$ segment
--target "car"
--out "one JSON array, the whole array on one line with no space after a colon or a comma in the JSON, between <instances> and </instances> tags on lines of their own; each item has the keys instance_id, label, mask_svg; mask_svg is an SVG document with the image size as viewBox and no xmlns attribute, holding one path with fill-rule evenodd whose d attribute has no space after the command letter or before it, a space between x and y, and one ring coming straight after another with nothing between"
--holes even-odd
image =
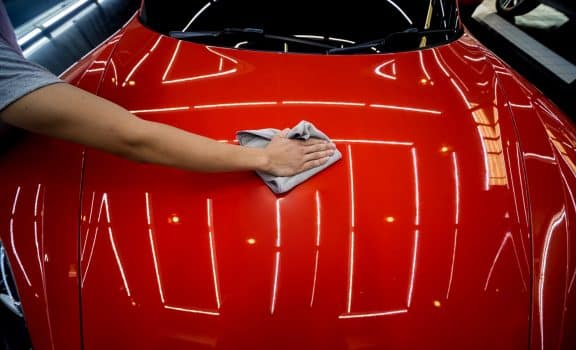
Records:
<instances>
[{"instance_id":1,"label":"car","mask_svg":"<svg viewBox=\"0 0 576 350\"><path fill-rule=\"evenodd\" d=\"M499 13L507 17L511 17L526 14L541 4L545 4L555 8L572 18L576 17L576 5L574 1L564 0L496 0L496 7Z\"/></svg>"},{"instance_id":2,"label":"car","mask_svg":"<svg viewBox=\"0 0 576 350\"><path fill-rule=\"evenodd\" d=\"M0 162L0 236L4 249L4 299L20 316L34 349L430 349L572 349L576 348L576 130L570 119L533 86L480 43L462 25L456 0L432 1L393 0L352 3L328 1L192 0L184 2L144 0L139 11L124 27L64 73L61 79L119 104L141 118L157 121L228 143L235 143L237 130L291 127L306 119L331 138L343 155L341 160L285 194L274 194L255 173L202 174L135 162L67 142L13 131L3 140Z\"/></svg>"}]
</instances>

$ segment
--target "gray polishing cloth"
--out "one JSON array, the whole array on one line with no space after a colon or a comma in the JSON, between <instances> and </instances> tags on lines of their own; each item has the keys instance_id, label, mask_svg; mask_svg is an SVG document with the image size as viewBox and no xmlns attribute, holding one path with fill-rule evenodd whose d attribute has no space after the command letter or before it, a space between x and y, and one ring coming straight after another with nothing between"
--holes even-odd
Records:
<instances>
[{"instance_id":1,"label":"gray polishing cloth","mask_svg":"<svg viewBox=\"0 0 576 350\"><path fill-rule=\"evenodd\" d=\"M287 177L274 176L266 173L256 172L264 181L269 188L275 193L285 193L314 175L325 169L343 157L336 148L335 152L325 164L305 171L295 175ZM240 145L257 148L264 148L274 136L282 132L277 129L270 128L268 129L248 130L238 131L236 135ZM287 138L292 139L307 140L310 138L316 138L331 141L328 137L314 126L313 124L307 121L302 121L288 132Z\"/></svg>"}]
</instances>

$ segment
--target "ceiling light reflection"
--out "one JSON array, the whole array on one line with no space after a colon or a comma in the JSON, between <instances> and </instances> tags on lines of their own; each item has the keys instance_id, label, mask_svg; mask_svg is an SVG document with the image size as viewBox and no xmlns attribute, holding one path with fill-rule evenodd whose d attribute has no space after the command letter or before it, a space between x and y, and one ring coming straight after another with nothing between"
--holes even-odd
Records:
<instances>
[{"instance_id":1,"label":"ceiling light reflection","mask_svg":"<svg viewBox=\"0 0 576 350\"><path fill-rule=\"evenodd\" d=\"M374 71L377 75L387 79L394 80L396 80L396 65L395 60L390 60L383 63L376 67ZM383 73L382 69L387 67L391 68L389 73Z\"/></svg>"},{"instance_id":2,"label":"ceiling light reflection","mask_svg":"<svg viewBox=\"0 0 576 350\"><path fill-rule=\"evenodd\" d=\"M413 112L431 114L436 115L440 115L443 113L442 112L434 110L423 109L417 108L398 106L393 105L373 104L368 105L373 108L389 109L396 110L400 110Z\"/></svg>"},{"instance_id":3,"label":"ceiling light reflection","mask_svg":"<svg viewBox=\"0 0 576 350\"><path fill-rule=\"evenodd\" d=\"M541 259L540 268L538 279L538 301L540 333L541 349L544 349L544 290L548 258L552 236L560 224L565 219L566 215L565 208L562 208L552 219L547 229L544 246Z\"/></svg>"},{"instance_id":4,"label":"ceiling light reflection","mask_svg":"<svg viewBox=\"0 0 576 350\"><path fill-rule=\"evenodd\" d=\"M386 0L387 2L397 9L408 22L411 25L413 25L413 23L411 19L408 16L394 1L390 0Z\"/></svg>"},{"instance_id":5,"label":"ceiling light reflection","mask_svg":"<svg viewBox=\"0 0 576 350\"><path fill-rule=\"evenodd\" d=\"M377 317L394 315L406 313L409 311L407 309L403 309L401 310L397 310L384 312L376 313L358 313L350 314L352 313L341 315L340 314L339 319L349 319L366 318Z\"/></svg>"},{"instance_id":6,"label":"ceiling light reflection","mask_svg":"<svg viewBox=\"0 0 576 350\"><path fill-rule=\"evenodd\" d=\"M200 105L196 105L192 107L195 109L201 109L222 108L235 107L256 106L272 105L276 105L279 103L272 101L265 101L261 102L248 102L228 103L214 104Z\"/></svg>"},{"instance_id":7,"label":"ceiling light reflection","mask_svg":"<svg viewBox=\"0 0 576 350\"><path fill-rule=\"evenodd\" d=\"M13 253L20 268L29 287L33 286L32 285L30 280L18 253L16 247L14 237L14 218L17 204L21 190L21 186L18 186L13 203L12 208L9 225L10 235L11 246Z\"/></svg>"},{"instance_id":8,"label":"ceiling light reflection","mask_svg":"<svg viewBox=\"0 0 576 350\"><path fill-rule=\"evenodd\" d=\"M210 1L204 5L192 18L188 23L182 30L184 32L188 30L188 29L195 20L211 5L211 3Z\"/></svg>"},{"instance_id":9,"label":"ceiling light reflection","mask_svg":"<svg viewBox=\"0 0 576 350\"><path fill-rule=\"evenodd\" d=\"M165 304L165 300L162 282L161 279L158 260L157 251L153 230L153 227L151 221L151 205L150 196L148 192L145 193L146 202L146 206L147 222L149 238L150 243L151 247L153 260L155 271L156 279L160 297L162 304Z\"/></svg>"},{"instance_id":10,"label":"ceiling light reflection","mask_svg":"<svg viewBox=\"0 0 576 350\"><path fill-rule=\"evenodd\" d=\"M287 105L325 105L346 106L357 106L361 107L366 106L366 103L354 102L329 101L282 101L282 104Z\"/></svg>"},{"instance_id":11,"label":"ceiling light reflection","mask_svg":"<svg viewBox=\"0 0 576 350\"><path fill-rule=\"evenodd\" d=\"M354 269L354 261L355 229L355 199L354 182L353 159L352 149L351 145L347 145L348 155L348 163L349 183L349 187L350 229L350 243L349 260L348 283L347 314L351 314L352 298L353 283Z\"/></svg>"}]
</instances>

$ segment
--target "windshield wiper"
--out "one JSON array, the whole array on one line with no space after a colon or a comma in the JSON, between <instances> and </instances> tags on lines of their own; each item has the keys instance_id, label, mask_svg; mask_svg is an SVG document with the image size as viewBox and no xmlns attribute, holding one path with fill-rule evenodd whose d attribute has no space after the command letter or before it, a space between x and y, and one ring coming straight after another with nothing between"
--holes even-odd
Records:
<instances>
[{"instance_id":1,"label":"windshield wiper","mask_svg":"<svg viewBox=\"0 0 576 350\"><path fill-rule=\"evenodd\" d=\"M264 31L264 30L256 28L223 28L225 29L214 31L173 31L169 32L170 36L177 39L188 39L208 37L220 37L229 34L243 35L260 37L268 39L297 43L328 49L333 49L337 48L336 46L325 44L310 40L302 39L294 37L269 34Z\"/></svg>"},{"instance_id":2,"label":"windshield wiper","mask_svg":"<svg viewBox=\"0 0 576 350\"><path fill-rule=\"evenodd\" d=\"M373 40L341 48L341 47L334 48L327 50L327 54L339 53L343 52L354 51L385 46L390 38L401 35L410 35L417 36L431 34L453 34L457 32L457 29L445 29L423 30L419 30L415 27L411 27L402 31L394 32L390 33L383 38Z\"/></svg>"}]
</instances>

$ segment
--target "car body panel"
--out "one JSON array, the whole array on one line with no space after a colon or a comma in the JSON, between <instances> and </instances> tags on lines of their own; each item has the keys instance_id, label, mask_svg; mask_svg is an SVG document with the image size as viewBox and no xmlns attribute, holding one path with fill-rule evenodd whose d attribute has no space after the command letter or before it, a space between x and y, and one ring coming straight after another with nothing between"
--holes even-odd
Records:
<instances>
[{"instance_id":1,"label":"car body panel","mask_svg":"<svg viewBox=\"0 0 576 350\"><path fill-rule=\"evenodd\" d=\"M518 155L504 146L518 143L509 110L485 50L467 34L454 44L426 50L386 55L324 56L242 51L181 42L155 34L133 21L112 55L116 70L106 69L99 95L120 103L143 118L161 122L230 143L236 130L270 127L288 127L306 118L332 137L343 154L344 159L287 194L276 197L253 173L207 175L134 163L92 150L87 151L82 208L82 294L85 349L96 349L110 346L148 348L319 348L450 347L485 348L497 343L501 348L524 349L528 347L530 307L530 245L527 214L515 210L526 205L511 187L522 188Z\"/></svg>"},{"instance_id":2,"label":"car body panel","mask_svg":"<svg viewBox=\"0 0 576 350\"><path fill-rule=\"evenodd\" d=\"M503 69L500 79L509 96L509 103L521 142L518 147L524 161L527 179L529 201L531 205L531 223L533 238L534 271L533 275L534 297L532 316L532 343L534 347L547 349L552 348L573 349L576 345L574 327L576 323L574 308L576 299L574 281L576 274L576 244L576 237L574 205L576 203L574 193L576 174L574 147L576 139L574 126L563 116L562 112L553 105L538 91L531 89L525 81L517 76L508 74Z\"/></svg>"},{"instance_id":3,"label":"car body panel","mask_svg":"<svg viewBox=\"0 0 576 350\"><path fill-rule=\"evenodd\" d=\"M10 141L2 144L1 168L10 170L0 172L0 219L1 225L0 236L7 251L23 306L24 314L35 349L78 349L80 345L80 306L77 279L78 216L79 208L83 147L34 135L10 131Z\"/></svg>"},{"instance_id":4,"label":"car body panel","mask_svg":"<svg viewBox=\"0 0 576 350\"><path fill-rule=\"evenodd\" d=\"M2 154L1 162L14 171L1 173L0 221L5 228L0 234L6 245L23 302L35 349L85 348L198 349L278 348L283 349L484 348L523 349L530 347L573 349L575 332L574 257L574 133L572 126L545 98L467 34L449 45L419 51L378 55L330 56L260 52L209 47L160 36L133 19L122 32L64 74L68 81L127 107L138 116L232 143L237 130L269 127L284 128L306 118L329 135L343 154L342 160L285 195L276 196L253 173L203 174L132 162L93 150L86 150L81 201L78 205L83 148L30 135ZM35 239L44 235L46 244L36 249ZM39 213L45 213L44 226L39 232ZM41 268L47 281L44 299ZM49 261L35 263L47 251ZM30 288L23 271L29 271Z\"/></svg>"}]
</instances>

